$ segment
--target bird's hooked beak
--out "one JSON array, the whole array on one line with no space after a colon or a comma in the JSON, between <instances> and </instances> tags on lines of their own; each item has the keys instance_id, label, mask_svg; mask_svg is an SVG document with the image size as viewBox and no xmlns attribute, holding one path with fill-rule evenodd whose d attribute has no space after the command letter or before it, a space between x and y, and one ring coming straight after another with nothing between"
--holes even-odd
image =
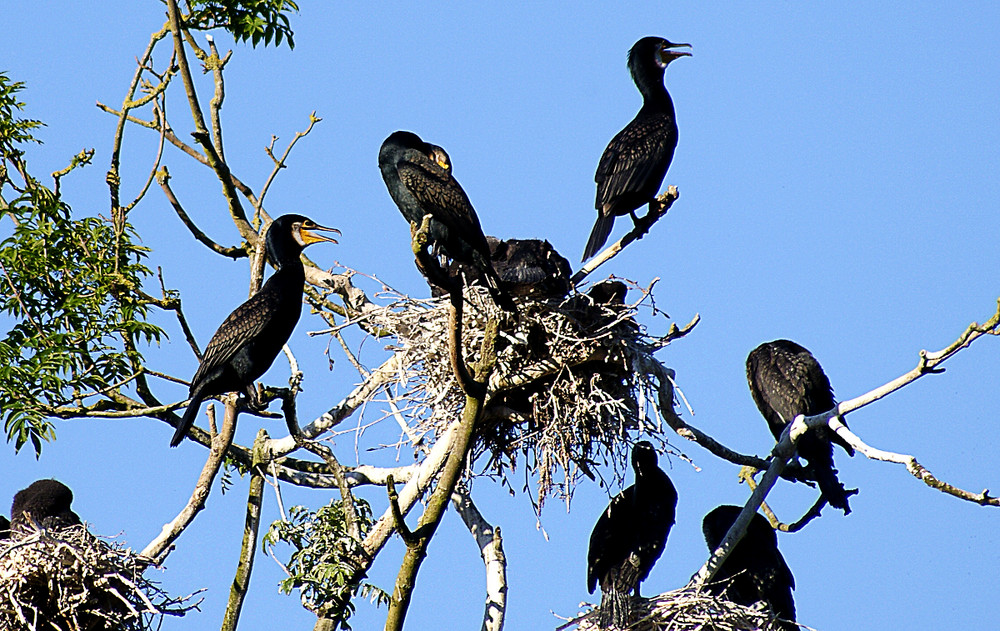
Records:
<instances>
[{"instance_id":1,"label":"bird's hooked beak","mask_svg":"<svg viewBox=\"0 0 1000 631\"><path fill-rule=\"evenodd\" d=\"M319 242L331 242L337 244L338 242L336 239L319 234L315 231L331 232L341 236L341 231L337 229L323 226L310 222L304 222L300 229L300 236L304 246Z\"/></svg>"},{"instance_id":2,"label":"bird's hooked beak","mask_svg":"<svg viewBox=\"0 0 1000 631\"><path fill-rule=\"evenodd\" d=\"M691 48L690 44L686 43L674 43L667 41L661 46L659 53L661 63L665 66L675 59L684 56L691 56L691 53L687 51L673 50L675 48L682 47Z\"/></svg>"},{"instance_id":3,"label":"bird's hooked beak","mask_svg":"<svg viewBox=\"0 0 1000 631\"><path fill-rule=\"evenodd\" d=\"M430 152L430 156L438 166L439 166L447 172L451 172L451 167L450 158L444 150L439 147L433 147Z\"/></svg>"}]
</instances>

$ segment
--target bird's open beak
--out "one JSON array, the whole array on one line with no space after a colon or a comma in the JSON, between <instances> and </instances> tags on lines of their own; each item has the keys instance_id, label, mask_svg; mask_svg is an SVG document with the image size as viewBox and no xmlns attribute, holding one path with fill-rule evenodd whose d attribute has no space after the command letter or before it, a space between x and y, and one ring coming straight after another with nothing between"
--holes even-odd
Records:
<instances>
[{"instance_id":1,"label":"bird's open beak","mask_svg":"<svg viewBox=\"0 0 1000 631\"><path fill-rule=\"evenodd\" d=\"M673 50L671 49L681 47L691 48L690 44L684 43L673 43L667 42L660 50L660 56L661 60L664 64L668 64L673 60L683 56L691 56L691 53L687 51Z\"/></svg>"},{"instance_id":2,"label":"bird's open beak","mask_svg":"<svg viewBox=\"0 0 1000 631\"><path fill-rule=\"evenodd\" d=\"M306 245L319 242L326 242L339 243L336 239L319 234L313 231L322 231L336 233L338 236L341 235L341 231L337 229L314 224L307 228L303 227L300 231L301 238Z\"/></svg>"}]
</instances>

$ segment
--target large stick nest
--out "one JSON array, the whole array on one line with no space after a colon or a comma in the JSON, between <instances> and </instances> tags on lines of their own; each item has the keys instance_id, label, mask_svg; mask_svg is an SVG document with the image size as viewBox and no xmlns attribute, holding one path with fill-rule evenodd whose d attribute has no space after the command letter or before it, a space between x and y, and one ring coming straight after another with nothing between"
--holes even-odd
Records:
<instances>
[{"instance_id":1,"label":"large stick nest","mask_svg":"<svg viewBox=\"0 0 1000 631\"><path fill-rule=\"evenodd\" d=\"M750 606L744 606L688 586L683 588L661 594L652 598L633 600L631 605L635 622L628 626L628 631L785 631L787 623L779 622L762 601ZM559 627L560 631L576 625L577 631L596 631L601 627L597 624L599 609L595 609Z\"/></svg>"},{"instance_id":2,"label":"large stick nest","mask_svg":"<svg viewBox=\"0 0 1000 631\"><path fill-rule=\"evenodd\" d=\"M197 603L186 605L186 599L173 599L142 575L148 564L117 542L108 542L89 533L83 525L68 528L31 532L17 539L0 540L0 629L7 631L143 631L154 628L164 614L181 615L185 611L196 607Z\"/></svg>"},{"instance_id":3,"label":"large stick nest","mask_svg":"<svg viewBox=\"0 0 1000 631\"><path fill-rule=\"evenodd\" d=\"M627 458L629 430L659 431L659 418L647 419L647 408L656 406L647 376L638 371L667 340L650 336L634 317L641 306L652 307L648 289L634 305L624 302L626 286L619 282L597 284L590 293L549 300L520 299L518 317L500 311L482 288L466 287L462 338L465 363L479 361L486 322L498 319L500 332L495 349L498 361L490 381L485 408L476 429L473 458L485 457L485 470L503 476L515 468L519 455L525 458L526 471L538 475L538 504L555 492L568 498L582 473L591 477L594 463L611 464L619 478ZM415 301L401 296L397 302L366 313L370 323L394 335L398 343L391 347L401 368L387 391L409 442L438 435L461 414L466 397L457 384L449 359L448 300ZM563 470L563 482L554 481L558 470Z\"/></svg>"}]
</instances>

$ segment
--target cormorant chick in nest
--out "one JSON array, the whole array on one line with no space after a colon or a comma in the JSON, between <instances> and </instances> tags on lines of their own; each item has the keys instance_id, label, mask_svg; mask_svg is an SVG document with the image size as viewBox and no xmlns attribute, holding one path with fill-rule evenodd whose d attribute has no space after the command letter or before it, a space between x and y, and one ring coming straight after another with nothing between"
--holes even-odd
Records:
<instances>
[{"instance_id":1,"label":"cormorant chick in nest","mask_svg":"<svg viewBox=\"0 0 1000 631\"><path fill-rule=\"evenodd\" d=\"M43 479L34 482L26 488L17 492L12 501L10 526L11 538L21 538L33 531L32 522L42 528L62 528L81 524L80 517L70 509L73 498L72 492L65 484L53 479Z\"/></svg>"},{"instance_id":2,"label":"cormorant chick in nest","mask_svg":"<svg viewBox=\"0 0 1000 631\"><path fill-rule=\"evenodd\" d=\"M783 621L779 627L785 631L798 631L799 627L795 623L795 609L792 594L795 585L792 573L778 549L776 533L765 518L759 513L755 513L744 535L731 552L714 577L714 582L706 586L710 594L723 597L732 602L747 606L763 600L774 614ZM710 553L715 551L743 509L736 506L723 505L716 508L706 515L703 521L703 531Z\"/></svg>"},{"instance_id":3,"label":"cormorant chick in nest","mask_svg":"<svg viewBox=\"0 0 1000 631\"><path fill-rule=\"evenodd\" d=\"M558 253L547 240L531 239L520 239L500 240L491 236L486 236L490 252L490 262L506 291L512 296L529 297L535 300L562 299L569 293L571 272L569 261ZM489 286L483 274L474 267L451 260L444 268L445 273L454 281L464 277L466 285ZM433 296L446 295L446 290L429 281Z\"/></svg>"}]
</instances>

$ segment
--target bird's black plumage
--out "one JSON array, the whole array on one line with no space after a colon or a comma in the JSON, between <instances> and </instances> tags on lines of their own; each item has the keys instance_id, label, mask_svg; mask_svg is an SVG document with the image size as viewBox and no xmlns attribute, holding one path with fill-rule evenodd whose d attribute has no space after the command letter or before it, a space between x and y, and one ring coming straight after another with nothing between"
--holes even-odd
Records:
<instances>
[{"instance_id":1,"label":"bird's black plumage","mask_svg":"<svg viewBox=\"0 0 1000 631\"><path fill-rule=\"evenodd\" d=\"M743 537L732 550L716 574L713 582L707 586L708 592L742 605L749 606L763 600L772 612L784 622L779 623L781 630L796 631L794 602L792 592L795 586L793 575L777 547L777 537L774 530L762 515L755 513ZM703 531L708 549L715 551L741 512L741 507L724 505L714 509L706 515L703 521Z\"/></svg>"},{"instance_id":2,"label":"bird's black plumage","mask_svg":"<svg viewBox=\"0 0 1000 631\"><path fill-rule=\"evenodd\" d=\"M8 519L0 514L0 540L8 539L10 532L10 523Z\"/></svg>"},{"instance_id":3,"label":"bird's black plumage","mask_svg":"<svg viewBox=\"0 0 1000 631\"><path fill-rule=\"evenodd\" d=\"M490 263L490 249L475 211L465 192L453 176L450 158L442 147L424 142L413 132L397 131L388 136L381 146L379 154L379 167L390 195L413 230L420 226L425 215L430 215L429 232L430 244L434 252L471 266L482 274L493 299L502 308L512 312L517 310L512 299L502 286L500 279ZM438 276L431 281L440 282L447 278L446 272L437 269Z\"/></svg>"},{"instance_id":4,"label":"bird's black plumage","mask_svg":"<svg viewBox=\"0 0 1000 631\"><path fill-rule=\"evenodd\" d=\"M558 253L547 240L531 239L518 239L500 240L487 235L491 265L502 283L506 292L512 296L529 297L537 300L565 298L571 289L571 268L569 261ZM483 273L471 266L452 261L443 270L455 282L463 278L466 284L487 286ZM432 295L438 296L448 292L430 281Z\"/></svg>"},{"instance_id":5,"label":"bird's black plumage","mask_svg":"<svg viewBox=\"0 0 1000 631\"><path fill-rule=\"evenodd\" d=\"M340 232L335 229L324 227L303 216L288 214L275 219L269 227L265 238L268 256L277 269L256 294L238 307L225 319L211 339L190 385L190 401L184 415L171 440L171 446L178 446L193 423L201 403L207 397L233 391L250 391L255 380L266 372L290 336L300 316L305 275L300 256L304 248L313 243L327 241L337 243L334 239L318 234L314 231Z\"/></svg>"},{"instance_id":6,"label":"bird's black plumage","mask_svg":"<svg viewBox=\"0 0 1000 631\"><path fill-rule=\"evenodd\" d=\"M817 361L807 349L789 340L778 340L762 344L752 351L747 358L747 377L752 396L777 441L786 427L800 414L810 416L832 410L836 404L830 382ZM810 430L800 437L797 446L798 454L807 461L812 475L817 482L824 497L830 505L849 513L848 496L853 493L846 491L838 479L834 468L831 440L837 442L853 457L854 449L825 426Z\"/></svg>"},{"instance_id":7,"label":"bird's black plumage","mask_svg":"<svg viewBox=\"0 0 1000 631\"><path fill-rule=\"evenodd\" d=\"M640 596L640 585L663 552L670 529L674 523L677 498L676 490L669 477L658 467L656 452L649 441L639 441L634 447L632 453L632 465L635 472L635 483L614 497L597 522L591 534L588 553L588 588L591 594L600 583L602 594L601 614L600 619L602 628L612 625L623 627L629 623L629 593L634 590L636 596Z\"/></svg>"},{"instance_id":8,"label":"bird's black plumage","mask_svg":"<svg viewBox=\"0 0 1000 631\"><path fill-rule=\"evenodd\" d=\"M601 157L595 176L597 191L595 204L598 216L584 252L583 261L594 256L606 242L613 226L615 217L633 213L640 206L653 202L673 157L678 138L678 132L673 102L663 83L665 67L673 60L691 53L672 49L690 45L672 43L660 37L646 37L639 40L629 51L628 66L634 81L643 98L643 104L635 118L611 140Z\"/></svg>"},{"instance_id":9,"label":"bird's black plumage","mask_svg":"<svg viewBox=\"0 0 1000 631\"><path fill-rule=\"evenodd\" d=\"M71 508L73 497L72 491L65 484L53 479L42 479L34 482L26 488L19 491L14 496L11 508L11 519L10 524L11 538L19 538L34 530L32 522L43 528L61 528L81 524L80 517Z\"/></svg>"}]
</instances>

